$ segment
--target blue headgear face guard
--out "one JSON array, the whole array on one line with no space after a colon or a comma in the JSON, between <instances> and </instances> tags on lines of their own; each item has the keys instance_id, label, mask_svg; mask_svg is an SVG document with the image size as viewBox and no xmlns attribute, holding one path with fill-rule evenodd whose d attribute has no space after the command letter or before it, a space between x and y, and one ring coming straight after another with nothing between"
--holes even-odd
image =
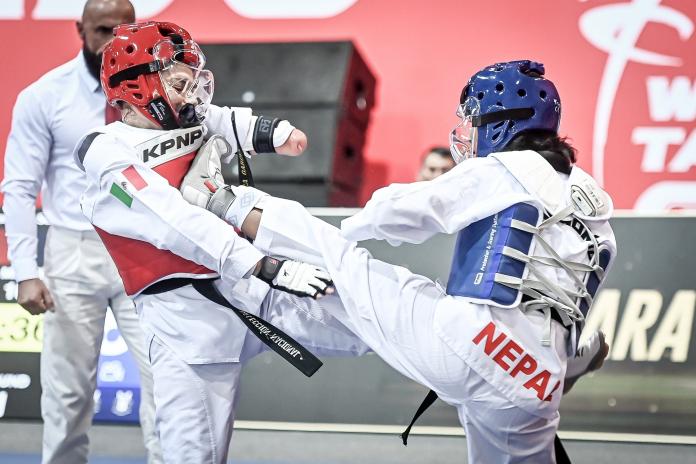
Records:
<instances>
[{"instance_id":1,"label":"blue headgear face guard","mask_svg":"<svg viewBox=\"0 0 696 464\"><path fill-rule=\"evenodd\" d=\"M526 130L545 130L556 133L560 124L561 108L560 98L554 84L543 77L545 72L543 64L527 60L494 64L483 69L471 77L461 95L460 103L466 106L469 99L474 98L478 101L480 109L478 117L472 117L472 127L477 128L475 156L484 156L502 149L518 134Z\"/></svg>"},{"instance_id":2,"label":"blue headgear face guard","mask_svg":"<svg viewBox=\"0 0 696 464\"><path fill-rule=\"evenodd\" d=\"M460 121L451 132L449 137L450 147L450 151L454 161L458 164L464 160L476 156L477 134L477 129L474 125L474 118L480 114L480 106L477 99L470 97L465 102L457 107L456 114L460 119Z\"/></svg>"}]
</instances>

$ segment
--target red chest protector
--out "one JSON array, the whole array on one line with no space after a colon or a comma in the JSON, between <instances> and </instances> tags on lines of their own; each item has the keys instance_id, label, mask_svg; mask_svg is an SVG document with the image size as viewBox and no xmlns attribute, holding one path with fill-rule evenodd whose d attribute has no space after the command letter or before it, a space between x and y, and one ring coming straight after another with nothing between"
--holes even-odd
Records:
<instances>
[{"instance_id":1,"label":"red chest protector","mask_svg":"<svg viewBox=\"0 0 696 464\"><path fill-rule=\"evenodd\" d=\"M181 257L167 250L158 249L150 243L111 234L95 226L96 230L113 260L121 277L127 294L132 297L155 282L171 277L214 277L218 274L205 267ZM145 163L168 181L171 186L178 189L203 141L201 127L170 131L135 147Z\"/></svg>"}]
</instances>

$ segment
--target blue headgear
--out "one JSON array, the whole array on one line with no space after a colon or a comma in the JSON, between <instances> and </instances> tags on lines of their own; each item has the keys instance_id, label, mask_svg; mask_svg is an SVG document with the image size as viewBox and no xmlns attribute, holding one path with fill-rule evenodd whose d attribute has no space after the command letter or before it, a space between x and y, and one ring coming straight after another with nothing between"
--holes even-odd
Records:
<instances>
[{"instance_id":1,"label":"blue headgear","mask_svg":"<svg viewBox=\"0 0 696 464\"><path fill-rule=\"evenodd\" d=\"M504 147L518 134L527 130L546 130L556 133L560 125L561 107L560 97L553 83L543 77L545 72L543 64L528 60L523 60L495 64L483 69L471 77L461 94L460 102L463 106L471 96L478 101L478 115L472 116L472 125L478 128L476 154L481 157L500 150Z\"/></svg>"}]
</instances>

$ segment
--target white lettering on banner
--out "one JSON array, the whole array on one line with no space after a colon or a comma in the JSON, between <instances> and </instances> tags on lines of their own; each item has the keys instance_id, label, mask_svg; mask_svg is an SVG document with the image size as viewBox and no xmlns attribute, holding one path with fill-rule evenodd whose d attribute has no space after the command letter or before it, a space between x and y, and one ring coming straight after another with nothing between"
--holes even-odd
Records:
<instances>
[{"instance_id":1,"label":"white lettering on banner","mask_svg":"<svg viewBox=\"0 0 696 464\"><path fill-rule=\"evenodd\" d=\"M101 382L108 383L112 383L123 382L126 376L126 369L123 365L123 363L118 360L114 360L112 361L103 361L98 371L98 378Z\"/></svg>"},{"instance_id":2,"label":"white lettering on banner","mask_svg":"<svg viewBox=\"0 0 696 464\"><path fill-rule=\"evenodd\" d=\"M38 0L38 1L32 13L32 19L47 20L55 20L76 19L80 18L85 4L85 0ZM160 13L172 4L174 0L130 0L134 7L137 18L146 18L154 16Z\"/></svg>"},{"instance_id":3,"label":"white lettering on banner","mask_svg":"<svg viewBox=\"0 0 696 464\"><path fill-rule=\"evenodd\" d=\"M688 172L692 166L696 165L696 129L691 131L691 133L686 141L680 148L669 164L668 169L669 172Z\"/></svg>"},{"instance_id":4,"label":"white lettering on banner","mask_svg":"<svg viewBox=\"0 0 696 464\"><path fill-rule=\"evenodd\" d=\"M113 401L111 411L114 415L122 417L131 414L133 410L133 405L134 401L133 396L133 390L117 390Z\"/></svg>"},{"instance_id":5,"label":"white lettering on banner","mask_svg":"<svg viewBox=\"0 0 696 464\"><path fill-rule=\"evenodd\" d=\"M642 172L662 172L664 169L669 145L677 145L682 143L686 136L686 131L684 128L672 127L635 127L633 130L631 140L635 145L645 145L641 167Z\"/></svg>"},{"instance_id":6,"label":"white lettering on banner","mask_svg":"<svg viewBox=\"0 0 696 464\"><path fill-rule=\"evenodd\" d=\"M635 208L646 210L657 210L666 208L677 207L696 209L696 182L678 181L663 181L654 184L644 191L638 198L635 204Z\"/></svg>"},{"instance_id":7,"label":"white lettering on banner","mask_svg":"<svg viewBox=\"0 0 696 464\"><path fill-rule=\"evenodd\" d=\"M342 13L354 5L359 0L262 0L225 0L224 2L231 10L240 15L252 19L285 19L314 18L319 19L332 17ZM31 14L32 19L41 20L72 20L80 18L86 0L38 0ZM131 0L137 17L142 19L152 17L161 13L172 4L175 0ZM0 19L13 20L20 20L24 18L25 0L1 0L0 5Z\"/></svg>"},{"instance_id":8,"label":"white lettering on banner","mask_svg":"<svg viewBox=\"0 0 696 464\"><path fill-rule=\"evenodd\" d=\"M609 128L610 119L618 87L628 62L633 62L657 66L677 67L683 64L682 59L639 48L635 45L647 24L652 22L665 25L676 30L681 40L685 41L690 38L694 30L694 24L687 15L671 7L660 5L660 0L634 0L630 2L598 6L586 11L580 18L579 24L582 35L593 45L608 54L599 89L596 107L593 134L593 175L601 185L605 182L604 170L605 150ZM675 110L673 114L688 114L689 110ZM672 92L681 91L681 82L677 88L671 87ZM680 105L685 103L676 102Z\"/></svg>"},{"instance_id":9,"label":"white lettering on banner","mask_svg":"<svg viewBox=\"0 0 696 464\"><path fill-rule=\"evenodd\" d=\"M28 388L31 384L31 378L28 374L20 373L0 373L0 389L18 389L22 390Z\"/></svg>"},{"instance_id":10,"label":"white lettering on banner","mask_svg":"<svg viewBox=\"0 0 696 464\"><path fill-rule=\"evenodd\" d=\"M613 338L616 331L620 301L621 292L617 289L602 289L598 293L590 311L579 343L584 343L587 337L596 330L602 330L606 337L606 341L612 350L614 346Z\"/></svg>"},{"instance_id":11,"label":"white lettering on banner","mask_svg":"<svg viewBox=\"0 0 696 464\"><path fill-rule=\"evenodd\" d=\"M4 416L6 409L7 400L8 396L8 392L6 391L0 391L0 418Z\"/></svg>"},{"instance_id":12,"label":"white lettering on banner","mask_svg":"<svg viewBox=\"0 0 696 464\"><path fill-rule=\"evenodd\" d=\"M0 280L14 280L15 276L14 270L11 266L7 265L8 266L1 266L0 269Z\"/></svg>"},{"instance_id":13,"label":"white lettering on banner","mask_svg":"<svg viewBox=\"0 0 696 464\"><path fill-rule=\"evenodd\" d=\"M18 284L13 280L4 283L2 287L3 293L4 291L4 296L6 301L16 301L18 294Z\"/></svg>"},{"instance_id":14,"label":"white lettering on banner","mask_svg":"<svg viewBox=\"0 0 696 464\"><path fill-rule=\"evenodd\" d=\"M663 298L658 290L635 289L629 293L621 323L614 342L614 346L611 359L625 359L629 346L631 350L631 360L647 359L647 332L656 322L660 313Z\"/></svg>"},{"instance_id":15,"label":"white lettering on banner","mask_svg":"<svg viewBox=\"0 0 696 464\"><path fill-rule=\"evenodd\" d=\"M653 121L661 122L673 120L686 122L696 120L696 80L693 81L693 86L690 78L686 76L677 76L670 81L669 77L665 76L648 76L646 83L650 115Z\"/></svg>"},{"instance_id":16,"label":"white lettering on banner","mask_svg":"<svg viewBox=\"0 0 696 464\"><path fill-rule=\"evenodd\" d=\"M696 304L696 291L686 290L682 290L675 293L670 305L662 319L657 331L654 336L648 352L648 361L656 361L660 360L667 348L671 348L671 360L675 362L682 362L687 361L689 342L694 315L694 308Z\"/></svg>"},{"instance_id":17,"label":"white lettering on banner","mask_svg":"<svg viewBox=\"0 0 696 464\"><path fill-rule=\"evenodd\" d=\"M687 139L687 128L683 127L637 127L633 130L631 140L633 144L645 146L641 166L642 172L670 172L681 173L688 172L696 163L696 130L692 130ZM683 122L690 122L696 119L696 79L692 85L690 78L683 76L677 76L671 82L668 77L660 76L649 76L646 82L647 93L651 118L657 122L663 122L671 120ZM668 152L670 145L681 145L670 162L666 164Z\"/></svg>"},{"instance_id":18,"label":"white lettering on banner","mask_svg":"<svg viewBox=\"0 0 696 464\"><path fill-rule=\"evenodd\" d=\"M601 330L607 335L607 343L611 346L610 359L614 361L622 361L628 358L633 361L661 361L669 349L669 361L682 363L687 361L693 327L694 313L696 309L696 290L678 290L661 318L660 315L663 304L663 296L658 290L646 289L634 289L629 292L627 300L618 330L616 329L620 305L620 289L604 289L599 293L588 319L581 339L581 343L596 330ZM647 332L657 325L657 330L649 341Z\"/></svg>"},{"instance_id":19,"label":"white lettering on banner","mask_svg":"<svg viewBox=\"0 0 696 464\"><path fill-rule=\"evenodd\" d=\"M225 0L226 5L238 14L245 17L255 19L327 18L339 15L355 4L358 0L295 0L291 1L285 0Z\"/></svg>"},{"instance_id":20,"label":"white lettering on banner","mask_svg":"<svg viewBox=\"0 0 696 464\"><path fill-rule=\"evenodd\" d=\"M93 397L94 401L94 406L93 413L96 414L101 410L101 390L97 388L94 393Z\"/></svg>"},{"instance_id":21,"label":"white lettering on banner","mask_svg":"<svg viewBox=\"0 0 696 464\"><path fill-rule=\"evenodd\" d=\"M3 0L0 4L0 19L11 20L18 20L23 18L24 14L24 0Z\"/></svg>"}]
</instances>

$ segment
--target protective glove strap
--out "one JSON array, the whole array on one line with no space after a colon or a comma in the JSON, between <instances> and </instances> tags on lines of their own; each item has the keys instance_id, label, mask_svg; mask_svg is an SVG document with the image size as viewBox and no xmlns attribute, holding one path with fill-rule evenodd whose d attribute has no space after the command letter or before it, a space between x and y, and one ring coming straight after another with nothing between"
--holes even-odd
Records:
<instances>
[{"instance_id":1,"label":"protective glove strap","mask_svg":"<svg viewBox=\"0 0 696 464\"><path fill-rule=\"evenodd\" d=\"M260 268L259 273L257 277L267 283L273 286L273 281L278 274L282 265L284 261L278 260L278 259L266 256L262 259Z\"/></svg>"},{"instance_id":2,"label":"protective glove strap","mask_svg":"<svg viewBox=\"0 0 696 464\"><path fill-rule=\"evenodd\" d=\"M211 196L205 209L207 209L220 218L225 219L226 214L229 209L236 199L236 195L234 194L229 186L224 186L224 187L217 189Z\"/></svg>"}]
</instances>

